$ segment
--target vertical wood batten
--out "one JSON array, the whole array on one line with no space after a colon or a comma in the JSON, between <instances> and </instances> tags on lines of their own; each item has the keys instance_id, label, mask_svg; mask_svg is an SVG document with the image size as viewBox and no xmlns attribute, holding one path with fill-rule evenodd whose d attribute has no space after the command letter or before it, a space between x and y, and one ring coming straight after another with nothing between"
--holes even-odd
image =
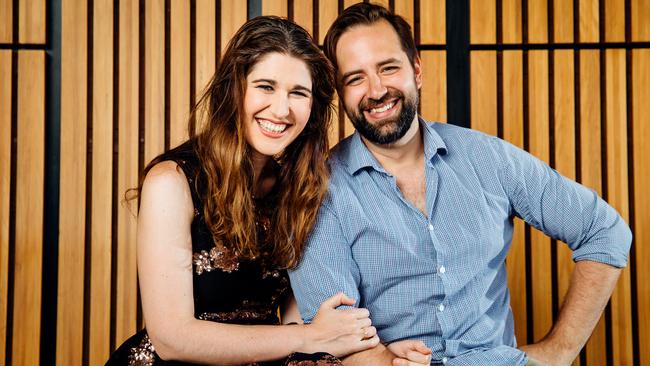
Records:
<instances>
[{"instance_id":1,"label":"vertical wood batten","mask_svg":"<svg viewBox=\"0 0 650 366\"><path fill-rule=\"evenodd\" d=\"M313 0L293 0L293 20L298 24L304 28L313 36L313 16Z\"/></svg>"},{"instance_id":2,"label":"vertical wood batten","mask_svg":"<svg viewBox=\"0 0 650 366\"><path fill-rule=\"evenodd\" d=\"M18 105L16 190L15 243L14 301L13 305L14 311L12 335L12 360L14 365L38 365L40 361L41 298L43 231L43 213L45 97L45 51L20 51L18 57Z\"/></svg>"},{"instance_id":3,"label":"vertical wood batten","mask_svg":"<svg viewBox=\"0 0 650 366\"><path fill-rule=\"evenodd\" d=\"M613 42L625 42L625 0L600 0L605 2L605 19L601 19L600 21L605 23L605 39L600 41Z\"/></svg>"},{"instance_id":4,"label":"vertical wood batten","mask_svg":"<svg viewBox=\"0 0 650 366\"><path fill-rule=\"evenodd\" d=\"M196 7L196 52L195 56L196 62L196 73L195 77L196 93L196 100L197 102L215 71L217 63L216 54L216 20L215 16L216 12L216 5L214 0L197 0Z\"/></svg>"},{"instance_id":5,"label":"vertical wood batten","mask_svg":"<svg viewBox=\"0 0 650 366\"><path fill-rule=\"evenodd\" d=\"M92 137L92 175L91 214L91 240L90 295L90 312L88 328L88 362L92 365L99 365L107 360L110 352L110 330L112 235L113 145L113 106L114 56L112 47L105 47L113 44L113 11L113 0L93 0L93 23L92 112L93 130Z\"/></svg>"},{"instance_id":6,"label":"vertical wood batten","mask_svg":"<svg viewBox=\"0 0 650 366\"><path fill-rule=\"evenodd\" d=\"M414 31L414 5L413 0L395 0L394 13L404 18L408 23L411 27L412 35Z\"/></svg>"},{"instance_id":7,"label":"vertical wood batten","mask_svg":"<svg viewBox=\"0 0 650 366\"><path fill-rule=\"evenodd\" d=\"M136 331L137 298L136 249L136 221L135 217L136 209L135 201L125 202L124 197L125 192L130 188L137 187L138 181L138 116L139 110L138 99L139 63L138 56L139 34L139 1L120 1L119 6L119 28L118 123L118 158L117 197L117 229L116 288L114 293L116 310L115 341L116 346L120 344Z\"/></svg>"},{"instance_id":8,"label":"vertical wood batten","mask_svg":"<svg viewBox=\"0 0 650 366\"><path fill-rule=\"evenodd\" d=\"M170 148L175 147L187 139L188 135L188 130L187 130L190 106L190 6L189 1L171 1L171 24L170 28L171 36L171 42L170 73L169 77L170 81Z\"/></svg>"},{"instance_id":9,"label":"vertical wood batten","mask_svg":"<svg viewBox=\"0 0 650 366\"><path fill-rule=\"evenodd\" d=\"M650 41L650 1L646 0L630 0L631 4L631 31L632 41Z\"/></svg>"},{"instance_id":10,"label":"vertical wood batten","mask_svg":"<svg viewBox=\"0 0 650 366\"><path fill-rule=\"evenodd\" d=\"M471 85L470 90L471 112L471 128L495 136L497 135L497 68L496 51L472 51L470 54L470 75Z\"/></svg>"},{"instance_id":11,"label":"vertical wood batten","mask_svg":"<svg viewBox=\"0 0 650 366\"><path fill-rule=\"evenodd\" d=\"M579 42L583 43L586 42L599 42L599 1L605 1L603 0L579 0L579 33L580 37Z\"/></svg>"},{"instance_id":12,"label":"vertical wood batten","mask_svg":"<svg viewBox=\"0 0 650 366\"><path fill-rule=\"evenodd\" d=\"M574 12L573 1L561 0L553 0L553 13L554 37L553 41L557 43L569 43L574 41Z\"/></svg>"},{"instance_id":13,"label":"vertical wood batten","mask_svg":"<svg viewBox=\"0 0 650 366\"><path fill-rule=\"evenodd\" d=\"M523 120L523 66L522 51L504 51L503 56L502 95L503 111L503 138L518 147L523 148L524 135ZM508 285L511 296L510 305L513 311L515 330L515 334L519 344L525 344L528 336L527 328L526 279L527 274L526 267L526 252L523 220L515 219L512 243L506 261L506 266L508 274Z\"/></svg>"},{"instance_id":14,"label":"vertical wood batten","mask_svg":"<svg viewBox=\"0 0 650 366\"><path fill-rule=\"evenodd\" d=\"M262 0L262 15L274 15L283 17L287 17L288 13L288 4L287 0Z\"/></svg>"},{"instance_id":15,"label":"vertical wood batten","mask_svg":"<svg viewBox=\"0 0 650 366\"><path fill-rule=\"evenodd\" d=\"M318 0L318 43L322 45L328 29L338 15L338 0ZM335 93L333 101L334 107L334 114L331 122L328 137L329 135L329 143L332 148L334 146L339 142L341 126L339 126L339 114L344 112L343 110L339 110L339 98L337 93Z\"/></svg>"},{"instance_id":16,"label":"vertical wood batten","mask_svg":"<svg viewBox=\"0 0 650 366\"><path fill-rule=\"evenodd\" d=\"M549 103L548 50L529 51L529 137L529 152L548 164L549 161ZM552 294L551 265L550 239L538 230L531 228L531 272L533 288L527 291L532 291L533 307L533 328L534 341L538 341L550 330L553 321L552 312L552 298L548 295Z\"/></svg>"},{"instance_id":17,"label":"vertical wood batten","mask_svg":"<svg viewBox=\"0 0 650 366\"><path fill-rule=\"evenodd\" d=\"M607 175L607 200L621 215L625 221L629 222L628 166L627 115L625 50L606 50L606 111ZM616 360L617 365L628 366L633 365L632 322L630 265L628 265L622 272L615 290L611 299L612 349L607 351L612 353L611 359Z\"/></svg>"},{"instance_id":18,"label":"vertical wood batten","mask_svg":"<svg viewBox=\"0 0 650 366\"><path fill-rule=\"evenodd\" d=\"M470 0L469 4L470 10L469 18L470 16L470 44L492 44L496 43L496 17L496 0Z\"/></svg>"},{"instance_id":19,"label":"vertical wood batten","mask_svg":"<svg viewBox=\"0 0 650 366\"><path fill-rule=\"evenodd\" d=\"M61 108L60 181L58 279L57 304L57 335L56 360L59 365L78 365L82 363L83 338L83 306L84 274L86 205L86 138L88 115L87 107L88 27L88 10L86 1L67 0L62 2L61 79Z\"/></svg>"},{"instance_id":20,"label":"vertical wood batten","mask_svg":"<svg viewBox=\"0 0 650 366\"><path fill-rule=\"evenodd\" d=\"M447 122L447 99L446 86L447 82L446 77L446 51L423 51L420 56L421 57L423 81L421 92L421 112L423 117L428 121Z\"/></svg>"},{"instance_id":21,"label":"vertical wood batten","mask_svg":"<svg viewBox=\"0 0 650 366\"><path fill-rule=\"evenodd\" d=\"M580 62L580 133L581 183L595 191L602 197L601 126L600 74L600 55L598 50L584 50L579 52ZM592 365L599 361L606 360L606 341L604 316L602 315L586 345L586 353L587 365Z\"/></svg>"},{"instance_id":22,"label":"vertical wood batten","mask_svg":"<svg viewBox=\"0 0 650 366\"><path fill-rule=\"evenodd\" d=\"M13 39L13 0L2 0L0 3L0 43L11 43Z\"/></svg>"},{"instance_id":23,"label":"vertical wood batten","mask_svg":"<svg viewBox=\"0 0 650 366\"><path fill-rule=\"evenodd\" d=\"M19 43L29 43L44 44L46 41L46 0L19 0L18 4L19 12Z\"/></svg>"},{"instance_id":24,"label":"vertical wood batten","mask_svg":"<svg viewBox=\"0 0 650 366\"><path fill-rule=\"evenodd\" d=\"M527 18L528 16L528 43L548 43L548 6L547 1L553 1L551 0L537 0L535 1L528 1Z\"/></svg>"},{"instance_id":25,"label":"vertical wood batten","mask_svg":"<svg viewBox=\"0 0 650 366\"><path fill-rule=\"evenodd\" d=\"M444 0L420 0L420 40L421 44L446 44L446 4Z\"/></svg>"},{"instance_id":26,"label":"vertical wood batten","mask_svg":"<svg viewBox=\"0 0 650 366\"><path fill-rule=\"evenodd\" d=\"M498 0L502 2L502 12L501 16L502 24L502 43L522 43L522 2L519 0Z\"/></svg>"},{"instance_id":27,"label":"vertical wood batten","mask_svg":"<svg viewBox=\"0 0 650 366\"><path fill-rule=\"evenodd\" d=\"M327 32L330 26L334 21L338 15L338 0L318 0L318 9L319 25L318 36L319 34L318 44L323 45L324 39Z\"/></svg>"},{"instance_id":28,"label":"vertical wood batten","mask_svg":"<svg viewBox=\"0 0 650 366\"><path fill-rule=\"evenodd\" d=\"M0 50L0 107L0 153L0 362L4 362L6 358L7 316L9 256L9 228L11 224L10 210L11 158L11 137L12 125L11 121L12 109L12 61L12 51Z\"/></svg>"},{"instance_id":29,"label":"vertical wood batten","mask_svg":"<svg viewBox=\"0 0 650 366\"><path fill-rule=\"evenodd\" d=\"M339 118L339 139L343 140L342 139L354 133L355 129L347 115L344 110L343 102L341 99L341 103L339 106L339 115L343 118ZM347 8L355 4L362 2L358 0L344 0L344 8ZM333 18L331 23L327 24L328 28L334 20Z\"/></svg>"},{"instance_id":30,"label":"vertical wood batten","mask_svg":"<svg viewBox=\"0 0 650 366\"><path fill-rule=\"evenodd\" d=\"M145 64L145 83L144 87L145 97L144 105L145 123L144 161L147 165L154 157L163 152L165 140L165 26L165 0L146 0L145 7ZM197 10L202 7L198 1ZM200 30L197 23L197 36Z\"/></svg>"},{"instance_id":31,"label":"vertical wood batten","mask_svg":"<svg viewBox=\"0 0 650 366\"><path fill-rule=\"evenodd\" d=\"M576 160L575 153L576 149L575 112L574 77L575 73L574 66L574 58L575 54L573 50L555 50L554 55L554 116L555 126L554 139L555 169L564 176L572 180L576 180ZM574 266L572 252L566 244L558 241L557 246L557 284L558 304L562 304L570 283L570 279Z\"/></svg>"},{"instance_id":32,"label":"vertical wood batten","mask_svg":"<svg viewBox=\"0 0 650 366\"><path fill-rule=\"evenodd\" d=\"M371 3L384 6L385 8L389 9L390 1L388 0L370 0L370 4Z\"/></svg>"},{"instance_id":33,"label":"vertical wood batten","mask_svg":"<svg viewBox=\"0 0 650 366\"><path fill-rule=\"evenodd\" d=\"M234 34L247 20L247 1L220 1L221 5L221 17L220 21L221 27L221 49L222 51L226 49L228 43Z\"/></svg>"},{"instance_id":34,"label":"vertical wood batten","mask_svg":"<svg viewBox=\"0 0 650 366\"><path fill-rule=\"evenodd\" d=\"M650 353L645 345L650 344L650 273L647 269L647 263L650 263L650 202L650 194L646 191L650 185L650 143L650 107L648 103L650 99L650 66L650 48L640 50L632 50L632 124L634 140L633 146L634 192L634 241L633 248L636 264L636 287L638 316L639 344L641 348L639 365L650 365Z\"/></svg>"}]
</instances>

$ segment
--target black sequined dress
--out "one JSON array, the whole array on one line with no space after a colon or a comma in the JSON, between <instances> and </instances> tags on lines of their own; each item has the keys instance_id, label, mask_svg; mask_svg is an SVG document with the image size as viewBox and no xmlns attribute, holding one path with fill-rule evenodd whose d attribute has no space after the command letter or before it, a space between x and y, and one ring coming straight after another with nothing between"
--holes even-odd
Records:
<instances>
[{"instance_id":1,"label":"black sequined dress","mask_svg":"<svg viewBox=\"0 0 650 366\"><path fill-rule=\"evenodd\" d=\"M224 323L255 325L268 325L279 324L277 309L289 289L289 282L287 272L276 268L263 258L256 260L238 260L236 255L222 245L215 243L204 220L202 203L200 199L201 181L200 176L201 172L199 160L194 151L192 142L190 141L166 153L164 160L171 160L176 162L186 176L191 190L195 216L191 225L193 260L193 286L195 317L199 319ZM187 363L160 360L145 330L143 329L123 343L111 356L106 365L182 365ZM340 361L332 356L324 353L312 354L294 354L284 360L251 364L262 366L288 365L292 366L325 365L341 365ZM258 220L258 237L265 243L265 234L274 205L273 199L267 198L256 205Z\"/></svg>"}]
</instances>

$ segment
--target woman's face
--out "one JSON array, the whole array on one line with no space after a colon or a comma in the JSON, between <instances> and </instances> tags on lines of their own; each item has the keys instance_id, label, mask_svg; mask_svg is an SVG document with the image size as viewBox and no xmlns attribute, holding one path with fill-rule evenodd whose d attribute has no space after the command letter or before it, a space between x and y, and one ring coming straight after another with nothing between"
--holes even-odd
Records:
<instances>
[{"instance_id":1,"label":"woman's face","mask_svg":"<svg viewBox=\"0 0 650 366\"><path fill-rule=\"evenodd\" d=\"M254 153L266 156L273 156L281 152L298 137L305 127L311 113L312 97L312 82L309 70L305 62L294 57L279 53L268 53L254 66L247 77L247 85L244 99L245 137L247 142L252 148Z\"/></svg>"}]
</instances>

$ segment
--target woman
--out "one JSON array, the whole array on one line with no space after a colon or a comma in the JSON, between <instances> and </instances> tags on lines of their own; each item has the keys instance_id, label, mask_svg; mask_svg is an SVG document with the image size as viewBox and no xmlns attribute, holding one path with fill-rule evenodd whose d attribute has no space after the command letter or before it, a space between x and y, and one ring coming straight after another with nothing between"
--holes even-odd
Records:
<instances>
[{"instance_id":1,"label":"woman","mask_svg":"<svg viewBox=\"0 0 650 366\"><path fill-rule=\"evenodd\" d=\"M147 167L139 191L140 202L137 245L139 282L146 328L125 342L111 357L107 364L154 365L170 360L189 363L226 364L255 364L259 362L339 364L337 357L374 347L379 341L365 309L336 310L339 305L352 305L355 301L339 294L325 301L312 324L279 325L277 310L281 306L283 323L300 322L285 270L296 265L325 193L327 181L326 155L328 148L327 135L334 85L331 66L304 29L287 20L275 17L258 17L248 22L234 35L213 78L193 114L201 123L201 130L195 134L190 123L190 141L154 159Z\"/></svg>"}]
</instances>

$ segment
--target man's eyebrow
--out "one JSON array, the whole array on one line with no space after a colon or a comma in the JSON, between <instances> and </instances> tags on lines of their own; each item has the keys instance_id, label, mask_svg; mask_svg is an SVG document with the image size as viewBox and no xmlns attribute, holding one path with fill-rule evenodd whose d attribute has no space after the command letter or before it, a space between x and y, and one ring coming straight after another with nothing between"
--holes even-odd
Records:
<instances>
[{"instance_id":1,"label":"man's eyebrow","mask_svg":"<svg viewBox=\"0 0 650 366\"><path fill-rule=\"evenodd\" d=\"M403 63L399 60L395 58L391 58L384 60L377 63L376 66L378 68L383 66L387 64L396 63L400 64ZM345 80L352 75L363 72L363 70L359 69L355 70L353 70L345 73L342 75L340 80L343 81Z\"/></svg>"},{"instance_id":2,"label":"man's eyebrow","mask_svg":"<svg viewBox=\"0 0 650 366\"><path fill-rule=\"evenodd\" d=\"M389 58L389 59L379 62L377 65L378 68L387 64L396 63L400 64L403 63L399 60L395 58Z\"/></svg>"},{"instance_id":3,"label":"man's eyebrow","mask_svg":"<svg viewBox=\"0 0 650 366\"><path fill-rule=\"evenodd\" d=\"M264 82L269 84L273 86L277 85L276 81L272 79L257 79L252 81L252 83L257 83ZM311 94L312 92L313 91L309 88L305 86L298 84L297 84L291 89L296 90L302 90L307 92Z\"/></svg>"}]
</instances>

